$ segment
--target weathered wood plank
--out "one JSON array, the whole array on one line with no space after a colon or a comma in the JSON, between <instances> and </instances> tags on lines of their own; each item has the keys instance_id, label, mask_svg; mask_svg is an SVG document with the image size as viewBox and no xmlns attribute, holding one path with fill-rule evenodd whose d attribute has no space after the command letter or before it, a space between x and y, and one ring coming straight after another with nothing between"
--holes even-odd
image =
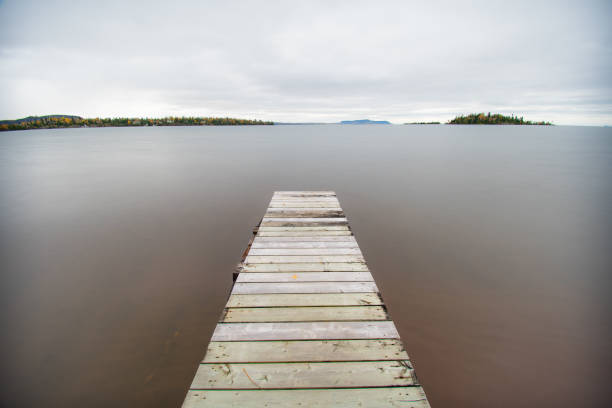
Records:
<instances>
[{"instance_id":1,"label":"weathered wood plank","mask_svg":"<svg viewBox=\"0 0 612 408\"><path fill-rule=\"evenodd\" d=\"M300 322L323 321L365 321L388 320L388 317L384 309L380 306L316 306L314 307L294 307L240 308L227 308L219 321L226 323L261 322Z\"/></svg>"},{"instance_id":2,"label":"weathered wood plank","mask_svg":"<svg viewBox=\"0 0 612 408\"><path fill-rule=\"evenodd\" d=\"M305 227L312 226L322 226L331 225L344 226L348 226L347 222L343 220L343 217L338 217L334 219L338 221L330 221L329 222L330 218L319 218L319 220L325 220L323 221L307 221L303 222L289 221L281 221L285 219L289 220L291 218L287 217L288 218L274 218L275 221L262 221L261 225L266 226L283 226L287 227L294 226L301 226ZM316 220L316 218L307 218L310 220Z\"/></svg>"},{"instance_id":3,"label":"weathered wood plank","mask_svg":"<svg viewBox=\"0 0 612 408\"><path fill-rule=\"evenodd\" d=\"M279 208L321 208L338 209L342 209L339 205L334 203L330 201L311 201L307 202L299 201L290 201L292 202L284 201L271 201L268 208L270 209Z\"/></svg>"},{"instance_id":4,"label":"weathered wood plank","mask_svg":"<svg viewBox=\"0 0 612 408\"><path fill-rule=\"evenodd\" d=\"M333 407L338 408L384 408L388 407L403 408L428 408L429 404L421 387L415 386L407 387L326 389L271 390L238 390L234 391L218 390L189 390L182 408L236 407L247 408L273 407L302 408L306 407L313 408Z\"/></svg>"},{"instance_id":5,"label":"weathered wood plank","mask_svg":"<svg viewBox=\"0 0 612 408\"><path fill-rule=\"evenodd\" d=\"M259 238L260 237L314 237L337 236L353 236L352 232L348 230L339 230L337 231L331 230L327 231L263 231L257 234Z\"/></svg>"},{"instance_id":6,"label":"weathered wood plank","mask_svg":"<svg viewBox=\"0 0 612 408\"><path fill-rule=\"evenodd\" d=\"M303 306L341 306L364 305L382 305L383 303L378 293L372 292L366 293L341 293L307 294L298 293L286 294L232 294L227 303L226 307L258 307Z\"/></svg>"},{"instance_id":7,"label":"weathered wood plank","mask_svg":"<svg viewBox=\"0 0 612 408\"><path fill-rule=\"evenodd\" d=\"M266 242L254 241L251 246L251 249L263 248L271 249L275 248L294 249L310 249L319 248L323 249L338 248L359 248L358 244L354 241L325 242Z\"/></svg>"},{"instance_id":8,"label":"weathered wood plank","mask_svg":"<svg viewBox=\"0 0 612 408\"><path fill-rule=\"evenodd\" d=\"M270 203L277 202L333 202L339 204L337 197L329 196L315 196L305 197L283 196L276 196L271 199Z\"/></svg>"},{"instance_id":9,"label":"weathered wood plank","mask_svg":"<svg viewBox=\"0 0 612 408\"><path fill-rule=\"evenodd\" d=\"M415 385L413 371L406 361L394 361L338 362L257 363L251 364L239 363L221 364L209 363L199 365L190 389L277 389L312 388L373 387L396 386L408 386Z\"/></svg>"},{"instance_id":10,"label":"weathered wood plank","mask_svg":"<svg viewBox=\"0 0 612 408\"><path fill-rule=\"evenodd\" d=\"M334 281L338 282L347 281L373 281L372 275L368 272L291 272L287 273L277 272L266 273L252 272L241 272L235 282L295 282Z\"/></svg>"},{"instance_id":11,"label":"weathered wood plank","mask_svg":"<svg viewBox=\"0 0 612 408\"><path fill-rule=\"evenodd\" d=\"M345 242L347 241L356 243L356 239L353 235L333 236L290 236L278 237L262 236L259 234L255 237L254 242L310 242Z\"/></svg>"},{"instance_id":12,"label":"weathered wood plank","mask_svg":"<svg viewBox=\"0 0 612 408\"><path fill-rule=\"evenodd\" d=\"M340 210L336 210L314 211L303 210L299 212L291 212L280 210L268 210L265 215L265 217L274 218L291 218L298 217L319 218L323 218L344 217L344 213Z\"/></svg>"},{"instance_id":13,"label":"weathered wood plank","mask_svg":"<svg viewBox=\"0 0 612 408\"><path fill-rule=\"evenodd\" d=\"M285 362L347 361L361 361L408 360L408 355L403 346L401 341L396 339L375 339L373 340L335 340L253 341L225 342L210 342L205 357L202 362L209 363L229 363Z\"/></svg>"},{"instance_id":14,"label":"weathered wood plank","mask_svg":"<svg viewBox=\"0 0 612 408\"><path fill-rule=\"evenodd\" d=\"M306 340L310 339L317 340L342 339L399 339L399 335L392 321L348 322L297 322L233 323L218 323L211 339L212 341L273 340Z\"/></svg>"},{"instance_id":15,"label":"weathered wood plank","mask_svg":"<svg viewBox=\"0 0 612 408\"><path fill-rule=\"evenodd\" d=\"M330 255L361 255L360 249L355 247L351 248L309 248L253 248L253 246L249 252L249 256L259 256L257 255L266 256L299 256L303 255L308 256L313 255L317 256Z\"/></svg>"},{"instance_id":16,"label":"weathered wood plank","mask_svg":"<svg viewBox=\"0 0 612 408\"><path fill-rule=\"evenodd\" d=\"M336 272L365 271L369 271L365 263L286 263L282 264L245 264L241 267L244 272Z\"/></svg>"},{"instance_id":17,"label":"weathered wood plank","mask_svg":"<svg viewBox=\"0 0 612 408\"><path fill-rule=\"evenodd\" d=\"M280 293L354 293L377 292L378 288L374 282L286 282L264 283L252 283L236 282L232 290L232 294L257 294Z\"/></svg>"},{"instance_id":18,"label":"weathered wood plank","mask_svg":"<svg viewBox=\"0 0 612 408\"><path fill-rule=\"evenodd\" d=\"M328 226L306 227L301 227L297 226L293 227L276 227L260 226L258 229L259 232L266 231L292 231L296 232L305 231L345 231L349 230L348 226Z\"/></svg>"},{"instance_id":19,"label":"weathered wood plank","mask_svg":"<svg viewBox=\"0 0 612 408\"><path fill-rule=\"evenodd\" d=\"M305 223L327 223L325 222L332 223L342 222L346 223L347 221L346 217L340 217L320 218L298 217L285 217L281 218L273 217L264 217L262 221L262 225L264 223L268 223L277 221L284 222L289 222L298 224Z\"/></svg>"},{"instance_id":20,"label":"weathered wood plank","mask_svg":"<svg viewBox=\"0 0 612 408\"><path fill-rule=\"evenodd\" d=\"M304 212L311 212L318 213L330 211L341 211L342 209L338 207L328 207L310 208L306 207L300 208L301 207L283 208L278 208L270 207L267 209L267 213L272 212L280 212L294 214Z\"/></svg>"},{"instance_id":21,"label":"weathered wood plank","mask_svg":"<svg viewBox=\"0 0 612 408\"><path fill-rule=\"evenodd\" d=\"M283 195L281 196L290 195L325 195L336 196L336 195L335 191L329 190L322 190L318 191L314 190L298 191L280 190L282 191L275 191L274 190L273 195Z\"/></svg>"},{"instance_id":22,"label":"weathered wood plank","mask_svg":"<svg viewBox=\"0 0 612 408\"><path fill-rule=\"evenodd\" d=\"M365 261L362 255L322 255L318 256L314 255L306 255L302 256L294 255L281 256L267 255L248 255L245 260L245 263L255 264L258 263L364 263Z\"/></svg>"}]
</instances>

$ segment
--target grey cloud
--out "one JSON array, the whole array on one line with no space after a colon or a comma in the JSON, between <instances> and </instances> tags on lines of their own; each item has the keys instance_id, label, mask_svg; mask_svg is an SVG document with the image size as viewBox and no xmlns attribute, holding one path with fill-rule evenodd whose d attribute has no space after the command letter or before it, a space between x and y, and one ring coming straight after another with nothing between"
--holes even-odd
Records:
<instances>
[{"instance_id":1,"label":"grey cloud","mask_svg":"<svg viewBox=\"0 0 612 408\"><path fill-rule=\"evenodd\" d=\"M325 121L360 117L383 118L399 123L414 120L445 120L457 113L486 110L515 113L534 119L549 119L562 124L612 124L612 45L609 24L612 8L607 2L402 2L199 2L109 2L23 1L0 2L0 16L5 23L0 28L0 118L12 118L26 115L61 112L87 116L228 115L287 121Z\"/></svg>"}]
</instances>

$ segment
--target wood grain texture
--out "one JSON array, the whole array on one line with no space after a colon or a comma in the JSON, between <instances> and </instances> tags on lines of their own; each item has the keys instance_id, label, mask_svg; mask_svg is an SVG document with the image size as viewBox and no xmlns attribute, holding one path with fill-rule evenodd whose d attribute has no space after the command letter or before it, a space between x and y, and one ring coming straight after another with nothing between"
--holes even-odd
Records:
<instances>
[{"instance_id":1,"label":"wood grain texture","mask_svg":"<svg viewBox=\"0 0 612 408\"><path fill-rule=\"evenodd\" d=\"M263 283L254 283L236 282L232 290L231 294L259 294L282 293L353 293L378 292L378 288L374 282L285 282Z\"/></svg>"},{"instance_id":2,"label":"wood grain texture","mask_svg":"<svg viewBox=\"0 0 612 408\"><path fill-rule=\"evenodd\" d=\"M305 272L312 271L310 272L358 271L368 271L367 265L364 263L324 263L318 262L320 263L307 263L257 264L244 264L241 269L245 272Z\"/></svg>"},{"instance_id":3,"label":"wood grain texture","mask_svg":"<svg viewBox=\"0 0 612 408\"><path fill-rule=\"evenodd\" d=\"M382 305L383 303L378 293L369 292L367 293L337 293L315 294L303 294L299 293L291 294L256 294L252 295L246 294L232 294L227 303L226 307L262 307L285 306L341 306L364 305Z\"/></svg>"},{"instance_id":4,"label":"wood grain texture","mask_svg":"<svg viewBox=\"0 0 612 408\"><path fill-rule=\"evenodd\" d=\"M342 209L338 204L331 201L310 201L306 202L302 201L284 201L276 200L270 202L269 209L278 208L325 208Z\"/></svg>"},{"instance_id":5,"label":"wood grain texture","mask_svg":"<svg viewBox=\"0 0 612 408\"><path fill-rule=\"evenodd\" d=\"M372 275L368 272L296 272L292 273L274 272L267 273L251 272L244 272L239 274L236 282L316 282L314 281L322 282L329 281L327 282L360 281L373 281Z\"/></svg>"},{"instance_id":6,"label":"wood grain texture","mask_svg":"<svg viewBox=\"0 0 612 408\"><path fill-rule=\"evenodd\" d=\"M344 214L342 210L322 210L302 209L301 211L277 210L270 209L266 212L265 217L272 218L284 217L284 218L307 217L319 218L334 217L344 217Z\"/></svg>"},{"instance_id":7,"label":"wood grain texture","mask_svg":"<svg viewBox=\"0 0 612 408\"><path fill-rule=\"evenodd\" d=\"M277 221L289 223L294 223L298 224L315 222L320 223L335 223L342 222L346 223L347 221L346 217L337 217L321 218L299 217L284 217L280 218L276 217L264 217L262 221L262 226L266 223Z\"/></svg>"},{"instance_id":8,"label":"wood grain texture","mask_svg":"<svg viewBox=\"0 0 612 408\"><path fill-rule=\"evenodd\" d=\"M278 237L270 236L261 236L259 232L252 243L269 242L344 242L348 241L357 243L355 237L350 234L346 235L338 236L276 236Z\"/></svg>"},{"instance_id":9,"label":"wood grain texture","mask_svg":"<svg viewBox=\"0 0 612 408\"><path fill-rule=\"evenodd\" d=\"M325 389L271 390L238 390L234 391L216 390L189 390L182 408L236 407L241 408L281 407L292 408L326 408L330 407L339 408L385 408L389 407L400 408L428 408L429 404L422 388L417 386L407 387L367 388Z\"/></svg>"},{"instance_id":10,"label":"wood grain texture","mask_svg":"<svg viewBox=\"0 0 612 408\"><path fill-rule=\"evenodd\" d=\"M259 322L297 322L320 321L365 321L388 320L388 317L384 309L380 306L317 306L315 307L294 307L240 308L227 308L219 321L228 323Z\"/></svg>"},{"instance_id":11,"label":"wood grain texture","mask_svg":"<svg viewBox=\"0 0 612 408\"><path fill-rule=\"evenodd\" d=\"M263 231L258 233L258 237L314 237L337 236L352 236L352 232L348 230L328 230L326 231Z\"/></svg>"},{"instance_id":12,"label":"wood grain texture","mask_svg":"<svg viewBox=\"0 0 612 408\"><path fill-rule=\"evenodd\" d=\"M262 363L247 364L243 363L216 364L212 363L200 364L190 388L195 389L265 389L326 388L359 387L410 386L415 384L410 365L405 361L399 361L335 362Z\"/></svg>"},{"instance_id":13,"label":"wood grain texture","mask_svg":"<svg viewBox=\"0 0 612 408\"><path fill-rule=\"evenodd\" d=\"M392 321L382 321L354 322L349 321L345 322L303 322L227 323L218 323L211 339L212 341L275 340L304 340L357 339L399 339L399 335Z\"/></svg>"},{"instance_id":14,"label":"wood grain texture","mask_svg":"<svg viewBox=\"0 0 612 408\"><path fill-rule=\"evenodd\" d=\"M291 263L364 263L365 261L362 255L325 255L283 256L279 255L275 256L271 255L248 255L245 260L245 263L251 264L264 263L270 264Z\"/></svg>"},{"instance_id":15,"label":"wood grain texture","mask_svg":"<svg viewBox=\"0 0 612 408\"><path fill-rule=\"evenodd\" d=\"M259 232L268 231L291 231L295 232L312 231L347 231L349 230L348 226L329 226L307 227L301 227L297 226L293 227L275 227L259 226Z\"/></svg>"},{"instance_id":16,"label":"wood grain texture","mask_svg":"<svg viewBox=\"0 0 612 408\"><path fill-rule=\"evenodd\" d=\"M375 339L373 340L320 340L268 341L210 342L205 357L202 362L215 363L298 362L321 361L361 361L408 360L408 355L403 346L401 341L396 339Z\"/></svg>"},{"instance_id":17,"label":"wood grain texture","mask_svg":"<svg viewBox=\"0 0 612 408\"><path fill-rule=\"evenodd\" d=\"M257 240L251 244L251 250L259 248L359 248L355 241L347 241L325 242L318 242L314 241L310 242L301 242L297 241L291 242L264 242Z\"/></svg>"},{"instance_id":18,"label":"wood grain texture","mask_svg":"<svg viewBox=\"0 0 612 408\"><path fill-rule=\"evenodd\" d=\"M295 256L300 255L314 255L318 256L323 255L361 255L361 251L358 247L346 248L347 247L333 248L270 248L250 247L249 256L262 255L268 255L272 256L281 255Z\"/></svg>"}]
</instances>

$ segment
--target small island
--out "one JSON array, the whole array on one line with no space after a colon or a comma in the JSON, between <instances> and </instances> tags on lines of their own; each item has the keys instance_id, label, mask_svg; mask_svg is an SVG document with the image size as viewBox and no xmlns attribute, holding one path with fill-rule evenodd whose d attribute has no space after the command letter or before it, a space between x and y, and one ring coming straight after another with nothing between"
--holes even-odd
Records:
<instances>
[{"instance_id":1,"label":"small island","mask_svg":"<svg viewBox=\"0 0 612 408\"><path fill-rule=\"evenodd\" d=\"M78 116L68 115L47 115L45 116L32 116L21 119L0 121L0 131L63 128L94 127L120 127L163 126L227 126L250 125L273 125L275 122L267 121L231 118L205 117L175 117L153 118L83 118Z\"/></svg>"},{"instance_id":2,"label":"small island","mask_svg":"<svg viewBox=\"0 0 612 408\"><path fill-rule=\"evenodd\" d=\"M442 122L436 121L433 121L429 122L414 122L404 123L404 125L437 125L441 123Z\"/></svg>"},{"instance_id":3,"label":"small island","mask_svg":"<svg viewBox=\"0 0 612 408\"><path fill-rule=\"evenodd\" d=\"M553 123L543 121L535 122L524 120L523 117L507 116L499 114L489 114L479 113L458 116L447 123L450 124L474 124L497 125L544 125L549 126Z\"/></svg>"}]
</instances>

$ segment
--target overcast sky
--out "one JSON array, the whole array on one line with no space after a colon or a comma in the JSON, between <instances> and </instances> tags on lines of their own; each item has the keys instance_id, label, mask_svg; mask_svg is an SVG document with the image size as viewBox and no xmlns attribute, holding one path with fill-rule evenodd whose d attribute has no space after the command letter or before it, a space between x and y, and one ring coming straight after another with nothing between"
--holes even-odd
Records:
<instances>
[{"instance_id":1,"label":"overcast sky","mask_svg":"<svg viewBox=\"0 0 612 408\"><path fill-rule=\"evenodd\" d=\"M363 118L386 119L396 123L426 120L447 120L461 113L488 111L522 115L531 120L550 120L559 124L612 124L612 6L610 1L528 1L522 2L466 1L424 2L393 1L250 1L54 1L0 0L0 120L38 114L62 113L84 116L228 116L283 121L334 121Z\"/></svg>"}]
</instances>

